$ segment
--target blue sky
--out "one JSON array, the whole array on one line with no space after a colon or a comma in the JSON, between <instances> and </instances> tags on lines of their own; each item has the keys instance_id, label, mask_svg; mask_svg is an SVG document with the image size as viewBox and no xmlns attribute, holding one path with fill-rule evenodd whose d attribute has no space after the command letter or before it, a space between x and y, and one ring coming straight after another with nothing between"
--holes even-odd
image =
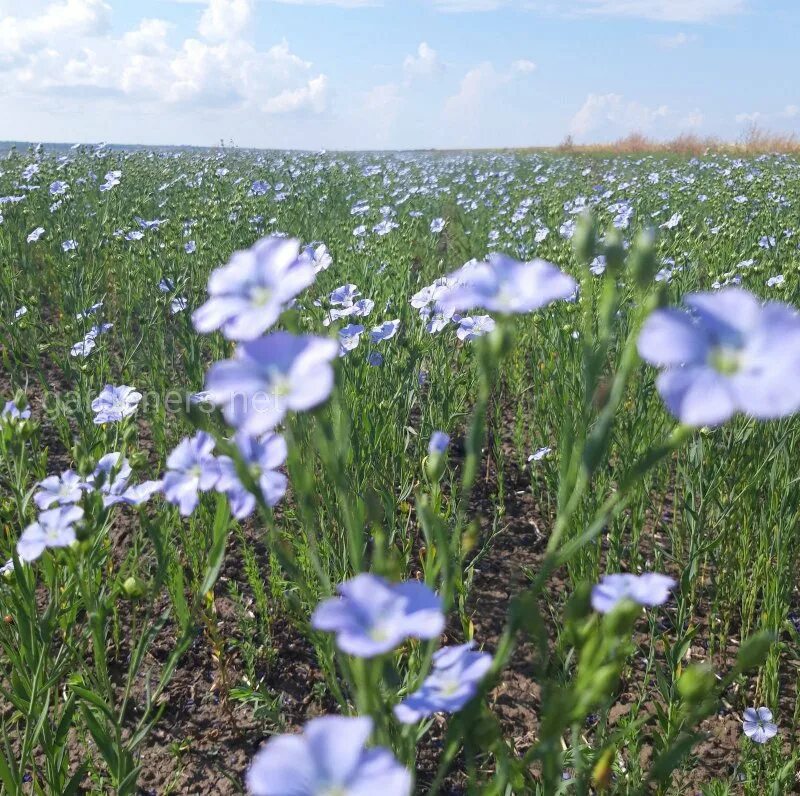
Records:
<instances>
[{"instance_id":1,"label":"blue sky","mask_svg":"<svg viewBox=\"0 0 800 796\"><path fill-rule=\"evenodd\" d=\"M581 142L609 140L636 130L663 139L685 131L736 139L753 123L773 131L800 132L800 59L795 36L800 27L800 2L793 0L336 0L0 0L0 139L91 141L211 145L222 139L244 146L327 149L521 146L556 144L569 134Z\"/></svg>"}]
</instances>

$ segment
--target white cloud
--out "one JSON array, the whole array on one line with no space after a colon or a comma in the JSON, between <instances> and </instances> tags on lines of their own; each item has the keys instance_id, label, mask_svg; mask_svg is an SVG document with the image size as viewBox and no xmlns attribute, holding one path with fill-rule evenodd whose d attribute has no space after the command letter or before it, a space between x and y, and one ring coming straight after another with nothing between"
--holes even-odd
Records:
<instances>
[{"instance_id":1,"label":"white cloud","mask_svg":"<svg viewBox=\"0 0 800 796\"><path fill-rule=\"evenodd\" d=\"M461 81L458 93L448 98L445 103L444 111L445 115L455 121L462 120L476 113L480 107L484 97L502 82L502 77L496 70L491 62L485 61L467 72Z\"/></svg>"},{"instance_id":2,"label":"white cloud","mask_svg":"<svg viewBox=\"0 0 800 796\"><path fill-rule=\"evenodd\" d=\"M310 110L317 113L324 111L327 105L328 77L323 74L309 80L307 84L295 89L287 89L273 97L269 98L261 107L267 113L277 114L288 113L303 110Z\"/></svg>"},{"instance_id":3,"label":"white cloud","mask_svg":"<svg viewBox=\"0 0 800 796\"><path fill-rule=\"evenodd\" d=\"M779 114L785 118L794 118L800 115L800 106L794 104L790 104L785 106L784 110Z\"/></svg>"},{"instance_id":4,"label":"white cloud","mask_svg":"<svg viewBox=\"0 0 800 796\"><path fill-rule=\"evenodd\" d=\"M170 25L164 19L142 19L137 28L122 35L122 44L128 51L138 54L156 54L164 52L167 48L166 38Z\"/></svg>"},{"instance_id":5,"label":"white cloud","mask_svg":"<svg viewBox=\"0 0 800 796\"><path fill-rule=\"evenodd\" d=\"M468 71L462 79L457 93L446 100L444 108L444 116L455 123L462 124L478 115L487 99L500 88L535 71L537 67L532 60L516 60L507 71L498 71L490 60L483 62Z\"/></svg>"},{"instance_id":6,"label":"white cloud","mask_svg":"<svg viewBox=\"0 0 800 796\"><path fill-rule=\"evenodd\" d=\"M328 5L346 8L359 8L380 6L383 5L382 0L270 0L273 2L290 5Z\"/></svg>"},{"instance_id":7,"label":"white cloud","mask_svg":"<svg viewBox=\"0 0 800 796\"><path fill-rule=\"evenodd\" d=\"M400 114L403 102L400 86L396 83L387 83L373 87L363 97L364 126L371 131L373 139L380 145L385 145L389 142L392 131Z\"/></svg>"},{"instance_id":8,"label":"white cloud","mask_svg":"<svg viewBox=\"0 0 800 796\"><path fill-rule=\"evenodd\" d=\"M271 115L301 112L321 113L327 108L329 78L290 50L286 41L265 50L255 47L246 37L252 21L253 0L212 0L205 6L197 27L198 36L185 38L174 46L168 41L169 23L161 19L142 19L135 28L115 37L109 33L108 6L100 0L71 0L47 4L35 18L4 17L0 29L0 52L14 53L14 60L6 63L0 93L49 94L55 98L67 91L92 92L119 98L127 105L152 110L158 106L189 105L199 108L240 108ZM43 18L71 35L47 36L48 46L32 46L40 37Z\"/></svg>"},{"instance_id":9,"label":"white cloud","mask_svg":"<svg viewBox=\"0 0 800 796\"><path fill-rule=\"evenodd\" d=\"M211 0L199 20L198 32L202 37L210 41L226 41L238 39L246 29L251 20L252 14L252 0Z\"/></svg>"},{"instance_id":10,"label":"white cloud","mask_svg":"<svg viewBox=\"0 0 800 796\"><path fill-rule=\"evenodd\" d=\"M754 124L763 118L763 114L758 111L746 113L740 113L735 116L735 121L740 124Z\"/></svg>"},{"instance_id":11,"label":"white cloud","mask_svg":"<svg viewBox=\"0 0 800 796\"><path fill-rule=\"evenodd\" d=\"M445 12L466 12L489 11L496 10L506 5L505 0L432 0L435 7L439 10Z\"/></svg>"},{"instance_id":12,"label":"white cloud","mask_svg":"<svg viewBox=\"0 0 800 796\"><path fill-rule=\"evenodd\" d=\"M570 4L578 12L614 16L643 18L668 22L705 22L713 19L744 12L746 5L745 0L575 0Z\"/></svg>"},{"instance_id":13,"label":"white cloud","mask_svg":"<svg viewBox=\"0 0 800 796\"><path fill-rule=\"evenodd\" d=\"M538 67L536 63L530 60L524 59L519 59L512 64L512 69L516 72L522 74L529 74L537 70Z\"/></svg>"},{"instance_id":14,"label":"white cloud","mask_svg":"<svg viewBox=\"0 0 800 796\"><path fill-rule=\"evenodd\" d=\"M447 12L462 12L489 11L508 6L562 16L600 15L615 17L634 17L669 22L697 23L744 12L747 7L748 0L429 0L435 8Z\"/></svg>"},{"instance_id":15,"label":"white cloud","mask_svg":"<svg viewBox=\"0 0 800 796\"><path fill-rule=\"evenodd\" d=\"M668 35L656 37L656 41L659 47L668 50L682 48L696 41L698 37L694 34L688 34L684 32L680 32L673 35Z\"/></svg>"},{"instance_id":16,"label":"white cloud","mask_svg":"<svg viewBox=\"0 0 800 796\"><path fill-rule=\"evenodd\" d=\"M590 93L583 105L571 120L569 127L570 134L576 137L598 136L603 137L623 135L633 132L645 132L651 131L657 121L662 120L669 115L669 108L664 105L650 107L635 101L627 100L620 94L609 93L600 95Z\"/></svg>"},{"instance_id":17,"label":"white cloud","mask_svg":"<svg viewBox=\"0 0 800 796\"><path fill-rule=\"evenodd\" d=\"M682 121L682 127L690 129L696 129L703 126L705 122L705 116L699 109L695 109L688 114Z\"/></svg>"},{"instance_id":18,"label":"white cloud","mask_svg":"<svg viewBox=\"0 0 800 796\"><path fill-rule=\"evenodd\" d=\"M60 2L54 2L39 11L33 3L33 12L26 15L13 15L9 12L0 17L0 65L14 63L18 60L32 57L37 49L48 45L53 46L59 44L62 40L102 34L109 28L111 7L103 0L64 0Z\"/></svg>"},{"instance_id":19,"label":"white cloud","mask_svg":"<svg viewBox=\"0 0 800 796\"><path fill-rule=\"evenodd\" d=\"M415 55L408 55L405 59L403 65L403 70L408 81L417 78L429 77L443 71L444 67L436 51L423 41L419 45Z\"/></svg>"}]
</instances>

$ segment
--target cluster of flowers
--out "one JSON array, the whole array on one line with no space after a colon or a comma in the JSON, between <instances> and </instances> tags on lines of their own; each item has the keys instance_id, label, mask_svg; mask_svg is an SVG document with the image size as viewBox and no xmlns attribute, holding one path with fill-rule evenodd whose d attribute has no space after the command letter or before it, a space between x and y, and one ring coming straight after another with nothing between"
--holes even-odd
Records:
<instances>
[{"instance_id":1,"label":"cluster of flowers","mask_svg":"<svg viewBox=\"0 0 800 796\"><path fill-rule=\"evenodd\" d=\"M111 452L102 457L91 474L83 479L76 471L68 470L59 475L49 476L39 483L33 499L40 513L37 520L25 528L17 543L17 552L21 561L29 563L39 558L46 549L71 546L76 540L76 524L84 518L84 509L78 505L86 494L98 491L102 496L103 506L107 508L117 504L140 506L162 488L162 481L146 481L134 485L130 484L132 469L127 459L117 452Z\"/></svg>"},{"instance_id":2,"label":"cluster of flowers","mask_svg":"<svg viewBox=\"0 0 800 796\"><path fill-rule=\"evenodd\" d=\"M34 561L46 548L71 545L84 510L77 505L86 493L100 491L106 506L122 503L138 506L158 490L186 516L194 512L201 492L214 490L228 495L235 517L245 517L255 509L258 499L241 480L239 466L243 463L266 504L275 505L286 493L286 477L277 470L286 459L286 443L276 431L289 412L305 412L327 401L334 384L333 360L356 348L365 327L353 323L339 331L339 340L270 330L331 260L324 246L301 249L297 240L273 236L235 254L227 265L211 273L208 300L191 316L197 332L219 331L238 346L233 357L213 364L207 375L204 398L220 408L227 422L237 430L234 439L241 462L215 453L215 440L203 431L182 441L170 454L164 479L129 487L130 466L118 453L107 454L85 480L70 471L44 480L34 499L43 514L22 533L18 546L21 560ZM739 411L757 418L783 417L800 410L800 317L792 307L774 302L764 305L744 290L732 287L686 297L687 311L660 309L648 317L637 343L642 359L663 369L655 384L668 409L687 426L717 425ZM301 736L273 738L257 756L248 772L248 786L253 794L330 792L406 794L411 790L411 776L386 749L366 748L373 726L368 718L327 717L310 722ZM492 330L492 316L460 316L476 308L503 314L527 313L576 295L576 281L545 260L522 262L494 253L484 262L471 262L419 291L410 299L433 334L456 322L459 338L466 341ZM364 572L339 586L339 596L320 603L310 621L316 630L334 633L339 650L354 657L369 658L390 653L409 638L437 639L446 623L439 597L421 582L392 583ZM491 656L465 644L441 648L434 657L432 671L419 688L393 708L398 722L414 724L434 713L459 711L474 697L491 666ZM607 574L592 592L592 605L598 612L609 612L624 598L645 606L663 605L676 582L662 574ZM97 423L115 422L133 414L142 396L130 387L107 386L93 404ZM330 293L326 326L339 318L367 317L375 304L348 283ZM761 743L777 732L767 708L745 715L745 733ZM390 320L370 330L373 344L393 338L399 329L400 320ZM620 201L612 209L619 226L626 228L633 210ZM387 212L375 234L384 234L397 226ZM441 455L448 445L444 434L431 445ZM560 234L570 238L575 225L568 220ZM670 230L681 222L678 216L661 225ZM15 407L6 405L2 415L14 418ZM565 209L570 215L581 210L578 203ZM593 264L599 274L604 263Z\"/></svg>"}]
</instances>

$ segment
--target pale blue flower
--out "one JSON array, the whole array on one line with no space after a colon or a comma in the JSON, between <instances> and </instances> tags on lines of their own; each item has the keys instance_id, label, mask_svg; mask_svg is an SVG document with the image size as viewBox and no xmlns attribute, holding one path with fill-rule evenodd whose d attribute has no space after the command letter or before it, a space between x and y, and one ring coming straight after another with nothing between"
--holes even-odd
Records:
<instances>
[{"instance_id":1,"label":"pale blue flower","mask_svg":"<svg viewBox=\"0 0 800 796\"><path fill-rule=\"evenodd\" d=\"M48 509L55 505L63 506L78 503L87 489L92 488L74 470L64 471L61 476L49 476L37 484L39 490L34 495L34 502L40 510Z\"/></svg>"},{"instance_id":2,"label":"pale blue flower","mask_svg":"<svg viewBox=\"0 0 800 796\"><path fill-rule=\"evenodd\" d=\"M750 739L756 743L761 744L767 743L771 739L777 735L778 731L777 724L773 722L773 716L772 711L765 707L759 707L758 709L750 708L745 709L743 717L743 732Z\"/></svg>"},{"instance_id":3,"label":"pale blue flower","mask_svg":"<svg viewBox=\"0 0 800 796\"><path fill-rule=\"evenodd\" d=\"M96 347L96 340L94 336L86 335L84 339L74 344L70 350L70 356L75 357L87 358Z\"/></svg>"},{"instance_id":4,"label":"pale blue flower","mask_svg":"<svg viewBox=\"0 0 800 796\"><path fill-rule=\"evenodd\" d=\"M312 245L307 246L300 255L310 263L317 274L329 268L332 263L332 258L327 248L324 244L320 244L315 247Z\"/></svg>"},{"instance_id":5,"label":"pale blue flower","mask_svg":"<svg viewBox=\"0 0 800 796\"><path fill-rule=\"evenodd\" d=\"M212 272L208 285L209 300L192 314L195 330L204 333L220 328L227 339L245 341L254 340L275 324L288 302L313 283L315 276L314 267L304 258L299 256L299 242L293 239L271 237L260 240L249 250L235 252L228 265Z\"/></svg>"},{"instance_id":6,"label":"pale blue flower","mask_svg":"<svg viewBox=\"0 0 800 796\"><path fill-rule=\"evenodd\" d=\"M365 329L363 325L357 324L350 324L339 330L340 356L344 356L349 352L357 348L360 342L360 336L364 333Z\"/></svg>"},{"instance_id":7,"label":"pale blue flower","mask_svg":"<svg viewBox=\"0 0 800 796\"><path fill-rule=\"evenodd\" d=\"M577 285L573 278L563 273L554 265L543 260L536 260L526 263L520 262L501 254L493 254L487 262L466 265L450 276L457 284L439 299L443 306L463 310L479 307L502 313L522 313L534 311L558 299L569 299L574 293Z\"/></svg>"},{"instance_id":8,"label":"pale blue flower","mask_svg":"<svg viewBox=\"0 0 800 796\"><path fill-rule=\"evenodd\" d=\"M76 319L79 320L85 319L94 314L101 308L103 307L103 302L97 302L86 309L76 314ZM107 328L111 328L111 324L109 324Z\"/></svg>"},{"instance_id":9,"label":"pale blue flower","mask_svg":"<svg viewBox=\"0 0 800 796\"><path fill-rule=\"evenodd\" d=\"M399 227L399 224L391 219L386 218L373 227L373 232L380 236L384 236L388 234L393 230Z\"/></svg>"},{"instance_id":10,"label":"pale blue flower","mask_svg":"<svg viewBox=\"0 0 800 796\"><path fill-rule=\"evenodd\" d=\"M9 421L26 420L31 417L31 412L30 408L27 408L20 410L13 400L8 400L0 413L0 419Z\"/></svg>"},{"instance_id":11,"label":"pale blue flower","mask_svg":"<svg viewBox=\"0 0 800 796\"><path fill-rule=\"evenodd\" d=\"M287 447L284 437L271 432L261 439L257 439L246 434L238 433L234 441L251 476L260 489L263 498L267 505L274 506L283 498L287 487L287 477L276 469L285 463L287 455ZM257 504L256 497L241 484L234 461L227 457L220 457L219 461L221 476L215 486L216 490L227 494L234 518L242 519L252 514Z\"/></svg>"},{"instance_id":12,"label":"pale blue flower","mask_svg":"<svg viewBox=\"0 0 800 796\"><path fill-rule=\"evenodd\" d=\"M443 647L434 654L432 672L425 680L420 688L394 707L394 713L399 722L406 724L413 724L436 713L454 713L460 710L475 697L480 683L491 668L492 656L487 653L473 651L474 641L465 644L449 647Z\"/></svg>"},{"instance_id":13,"label":"pale blue flower","mask_svg":"<svg viewBox=\"0 0 800 796\"><path fill-rule=\"evenodd\" d=\"M215 443L213 437L201 431L191 438L186 438L172 451L167 459L167 471L163 480L164 495L167 501L178 506L182 516L189 516L198 505L200 492L206 492L215 488L221 476L221 468L218 460L213 454Z\"/></svg>"},{"instance_id":14,"label":"pale blue flower","mask_svg":"<svg viewBox=\"0 0 800 796\"><path fill-rule=\"evenodd\" d=\"M45 229L42 227L36 227L27 237L27 242L30 243L38 241L43 234L45 233Z\"/></svg>"},{"instance_id":15,"label":"pale blue flower","mask_svg":"<svg viewBox=\"0 0 800 796\"><path fill-rule=\"evenodd\" d=\"M491 316L485 315L480 315L476 316L466 316L459 319L459 326L456 332L458 339L465 342L469 342L493 331L497 325Z\"/></svg>"},{"instance_id":16,"label":"pale blue flower","mask_svg":"<svg viewBox=\"0 0 800 796\"><path fill-rule=\"evenodd\" d=\"M593 609L603 614L609 612L620 602L625 598L643 606L650 607L664 604L669 598L670 592L677 584L675 580L670 577L656 573L644 573L640 575L628 574L609 574L602 576L600 583L592 587L591 602Z\"/></svg>"},{"instance_id":17,"label":"pale blue flower","mask_svg":"<svg viewBox=\"0 0 800 796\"><path fill-rule=\"evenodd\" d=\"M411 796L412 780L410 773L398 763L390 751L381 747L365 748L373 727L370 717L345 717L330 716L313 719L306 723L302 734L273 736L255 756L246 776L246 785L251 796L378 796Z\"/></svg>"},{"instance_id":18,"label":"pale blue flower","mask_svg":"<svg viewBox=\"0 0 800 796\"><path fill-rule=\"evenodd\" d=\"M645 322L638 340L639 354L649 363L663 368L655 384L670 412L688 426L714 426L726 421L738 411L761 420L784 417L800 411L800 380L796 376L800 371L800 315L790 306L775 301L762 305L755 296L739 288L731 287L712 293L691 294L684 299L691 313L670 308L654 311Z\"/></svg>"},{"instance_id":19,"label":"pale blue flower","mask_svg":"<svg viewBox=\"0 0 800 796\"><path fill-rule=\"evenodd\" d=\"M333 387L334 373L330 362L338 356L339 346L335 340L311 336L296 336L288 332L280 331L240 345L234 358L215 363L208 372L206 386L211 402L221 407L226 420L235 427L253 436L258 436L275 428L284 418L288 411L307 411L326 401Z\"/></svg>"},{"instance_id":20,"label":"pale blue flower","mask_svg":"<svg viewBox=\"0 0 800 796\"><path fill-rule=\"evenodd\" d=\"M101 392L99 396L92 401L91 407L95 414L94 423L98 425L111 422L118 422L134 414L143 396L133 388L125 385L118 386L106 385Z\"/></svg>"},{"instance_id":21,"label":"pale blue flower","mask_svg":"<svg viewBox=\"0 0 800 796\"><path fill-rule=\"evenodd\" d=\"M39 516L38 520L25 528L17 543L17 552L21 561L29 563L39 558L46 549L68 547L76 541L76 535L74 524L82 519L84 515L83 508L72 505L57 508L42 512Z\"/></svg>"},{"instance_id":22,"label":"pale blue flower","mask_svg":"<svg viewBox=\"0 0 800 796\"><path fill-rule=\"evenodd\" d=\"M345 284L332 291L329 296L329 303L333 306L341 306L346 308L353 306L357 296L361 295L360 291L355 284Z\"/></svg>"},{"instance_id":23,"label":"pale blue flower","mask_svg":"<svg viewBox=\"0 0 800 796\"><path fill-rule=\"evenodd\" d=\"M532 454L528 458L528 462L535 462L539 461L543 459L552 451L552 447L543 447L538 449Z\"/></svg>"},{"instance_id":24,"label":"pale blue flower","mask_svg":"<svg viewBox=\"0 0 800 796\"><path fill-rule=\"evenodd\" d=\"M359 657L370 658L393 650L408 638L429 639L439 637L444 627L445 621L440 598L423 583L414 580L393 584L372 574L362 573L338 586L339 597L330 598L320 603L312 614L311 624L314 629L336 633L337 646L345 653Z\"/></svg>"},{"instance_id":25,"label":"pale blue flower","mask_svg":"<svg viewBox=\"0 0 800 796\"><path fill-rule=\"evenodd\" d=\"M428 447L428 453L431 455L442 455L446 452L450 442L450 438L448 434L439 430L435 430L431 436Z\"/></svg>"},{"instance_id":26,"label":"pale blue flower","mask_svg":"<svg viewBox=\"0 0 800 796\"><path fill-rule=\"evenodd\" d=\"M370 332L370 339L373 344L391 339L396 335L400 325L400 319L394 319L396 320L387 321L380 325L373 328Z\"/></svg>"},{"instance_id":27,"label":"pale blue flower","mask_svg":"<svg viewBox=\"0 0 800 796\"><path fill-rule=\"evenodd\" d=\"M88 477L89 488L96 488L103 496L103 503L106 508L120 503L129 505L138 506L147 501L152 495L161 490L163 482L159 480L143 482L137 485L129 485L132 469L127 459L117 452L113 452L103 456L98 462L93 473Z\"/></svg>"}]
</instances>

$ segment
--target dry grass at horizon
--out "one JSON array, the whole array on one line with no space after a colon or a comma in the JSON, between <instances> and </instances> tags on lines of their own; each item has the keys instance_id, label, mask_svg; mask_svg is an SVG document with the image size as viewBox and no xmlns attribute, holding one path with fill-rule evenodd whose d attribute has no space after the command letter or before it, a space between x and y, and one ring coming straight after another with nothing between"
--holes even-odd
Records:
<instances>
[{"instance_id":1,"label":"dry grass at horizon","mask_svg":"<svg viewBox=\"0 0 800 796\"><path fill-rule=\"evenodd\" d=\"M670 153L691 156L717 152L731 155L786 154L800 154L800 140L794 133L777 133L766 131L754 126L747 130L738 141L732 142L709 136L700 136L693 134L683 134L673 139L661 141L648 137L641 133L632 133L615 141L595 144L575 144L569 135L558 147L536 148L524 148L520 151L533 151L542 150L583 154L644 154L653 153L666 154Z\"/></svg>"}]
</instances>

